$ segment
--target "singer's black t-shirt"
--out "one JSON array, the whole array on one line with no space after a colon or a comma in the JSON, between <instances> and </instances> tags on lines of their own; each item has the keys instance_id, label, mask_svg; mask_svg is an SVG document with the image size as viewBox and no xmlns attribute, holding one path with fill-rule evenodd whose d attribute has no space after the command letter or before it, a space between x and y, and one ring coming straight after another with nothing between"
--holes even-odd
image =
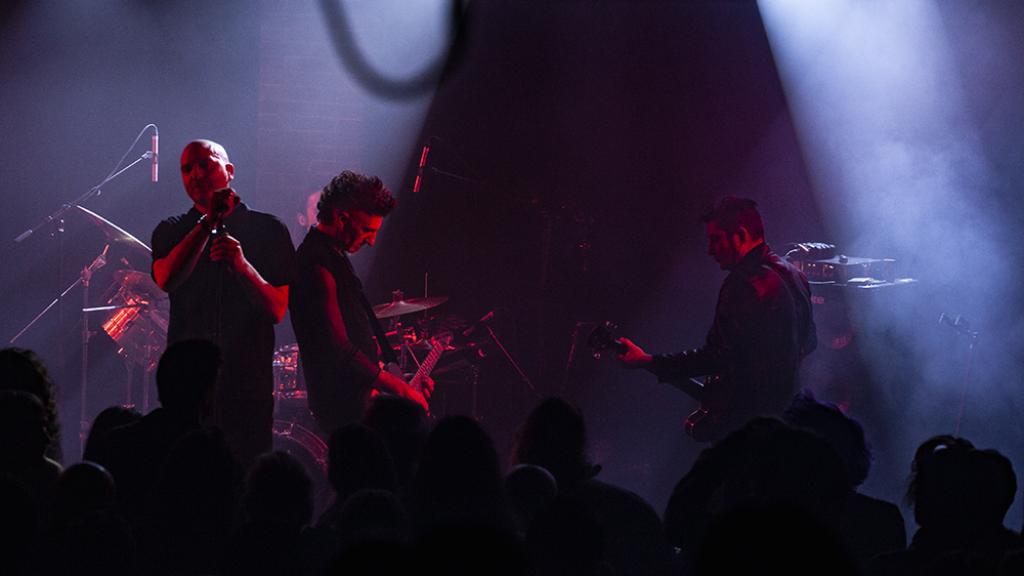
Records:
<instances>
[{"instance_id":1,"label":"singer's black t-shirt","mask_svg":"<svg viewBox=\"0 0 1024 576\"><path fill-rule=\"evenodd\" d=\"M224 264L211 261L209 255L212 240L207 243L192 273L182 285L170 292L170 323L168 329L168 344L191 338L204 338L216 343L222 348L223 364L216 396L217 411L251 406L272 407L274 332L273 324L251 301L240 281ZM292 285L295 275L294 248L287 228L276 216L251 210L242 202L224 222L225 231L240 242L244 256L267 282L275 286ZM186 213L169 218L159 223L152 235L153 260L163 258L192 230L201 215L194 207Z\"/></svg>"}]
</instances>

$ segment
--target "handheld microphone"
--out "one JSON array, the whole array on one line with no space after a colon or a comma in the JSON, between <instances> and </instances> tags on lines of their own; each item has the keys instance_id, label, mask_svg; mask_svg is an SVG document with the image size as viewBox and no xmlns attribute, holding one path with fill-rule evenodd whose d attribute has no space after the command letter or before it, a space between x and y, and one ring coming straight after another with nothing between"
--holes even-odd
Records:
<instances>
[{"instance_id":1,"label":"handheld microphone","mask_svg":"<svg viewBox=\"0 0 1024 576\"><path fill-rule=\"evenodd\" d=\"M422 180L424 170L426 166L427 160L430 150L430 141L427 142L422 149L421 155L418 166L417 174L414 182L413 193L417 193L420 191Z\"/></svg>"},{"instance_id":2,"label":"handheld microphone","mask_svg":"<svg viewBox=\"0 0 1024 576\"><path fill-rule=\"evenodd\" d=\"M151 180L154 184L158 182L158 133L154 125L154 133L151 138L151 157L152 161L151 166Z\"/></svg>"}]
</instances>

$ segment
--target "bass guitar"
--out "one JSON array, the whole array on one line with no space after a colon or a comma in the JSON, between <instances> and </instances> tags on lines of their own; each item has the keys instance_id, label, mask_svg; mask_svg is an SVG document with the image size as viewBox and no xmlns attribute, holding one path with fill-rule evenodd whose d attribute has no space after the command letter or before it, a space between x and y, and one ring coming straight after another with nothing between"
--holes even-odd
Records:
<instances>
[{"instance_id":1,"label":"bass guitar","mask_svg":"<svg viewBox=\"0 0 1024 576\"><path fill-rule=\"evenodd\" d=\"M672 382L675 386L699 402L699 406L684 419L684 428L687 434L697 442L709 442L719 439L723 432L722 428L727 420L734 391L733 387L720 375L707 375L701 380L690 378ZM588 336L587 345L593 351L595 358L599 358L603 352L611 350L619 354L626 353L626 346L618 342L614 332L618 329L614 323L606 321L598 324Z\"/></svg>"}]
</instances>

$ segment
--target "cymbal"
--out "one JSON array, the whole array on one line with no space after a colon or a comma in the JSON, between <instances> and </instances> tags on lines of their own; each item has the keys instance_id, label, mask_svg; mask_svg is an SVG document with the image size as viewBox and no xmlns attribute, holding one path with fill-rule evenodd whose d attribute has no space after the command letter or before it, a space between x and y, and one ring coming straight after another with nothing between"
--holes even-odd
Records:
<instances>
[{"instance_id":1,"label":"cymbal","mask_svg":"<svg viewBox=\"0 0 1024 576\"><path fill-rule=\"evenodd\" d=\"M105 242L115 248L112 259L121 259L127 261L129 266L141 270L148 270L151 263L151 249L143 242L112 222L92 211L79 205L74 205L77 212L102 232L105 238Z\"/></svg>"},{"instance_id":2,"label":"cymbal","mask_svg":"<svg viewBox=\"0 0 1024 576\"><path fill-rule=\"evenodd\" d=\"M79 205L74 206L93 223L102 230L108 242L114 242L125 245L131 250L141 252L145 252L148 257L151 252L150 248L144 243L123 229L96 213Z\"/></svg>"},{"instance_id":3,"label":"cymbal","mask_svg":"<svg viewBox=\"0 0 1024 576\"><path fill-rule=\"evenodd\" d=\"M448 297L443 296L439 297L417 298L406 300L402 299L379 305L373 307L374 314L378 319L382 319L400 316L430 309L440 305L447 301Z\"/></svg>"}]
</instances>

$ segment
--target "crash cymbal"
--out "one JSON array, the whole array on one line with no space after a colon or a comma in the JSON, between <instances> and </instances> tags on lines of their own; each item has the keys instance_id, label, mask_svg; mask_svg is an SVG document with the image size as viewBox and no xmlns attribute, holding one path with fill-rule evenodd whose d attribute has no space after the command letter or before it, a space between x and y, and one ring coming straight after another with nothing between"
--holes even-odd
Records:
<instances>
[{"instance_id":1,"label":"crash cymbal","mask_svg":"<svg viewBox=\"0 0 1024 576\"><path fill-rule=\"evenodd\" d=\"M385 319L422 311L430 309L440 305L447 301L448 297L441 296L442 297L415 298L407 300L401 299L384 304L378 305L373 307L374 314L379 319Z\"/></svg>"},{"instance_id":2,"label":"crash cymbal","mask_svg":"<svg viewBox=\"0 0 1024 576\"><path fill-rule=\"evenodd\" d=\"M125 246L130 250L134 252L144 252L147 257L150 255L151 251L147 245L123 229L96 213L79 205L75 205L75 208L91 222L101 229L105 236L108 242L117 243Z\"/></svg>"}]
</instances>

